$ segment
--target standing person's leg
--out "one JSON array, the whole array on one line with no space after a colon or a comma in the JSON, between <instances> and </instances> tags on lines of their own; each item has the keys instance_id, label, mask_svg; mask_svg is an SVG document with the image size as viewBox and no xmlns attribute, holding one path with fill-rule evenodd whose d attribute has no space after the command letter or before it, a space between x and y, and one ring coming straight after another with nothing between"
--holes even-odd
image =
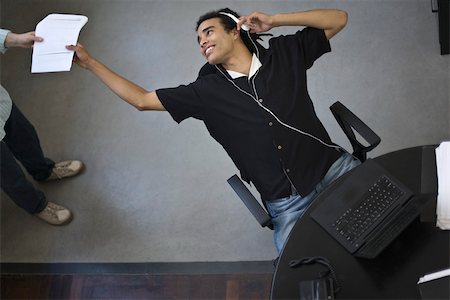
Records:
<instances>
[{"instance_id":1,"label":"standing person's leg","mask_svg":"<svg viewBox=\"0 0 450 300\"><path fill-rule=\"evenodd\" d=\"M2 141L0 144L0 169L1 173L0 174L1 188L16 204L31 214L40 213L47 205L47 201L44 193L34 188L32 184L26 179L25 175L15 159L7 145Z\"/></svg>"},{"instance_id":2,"label":"standing person's leg","mask_svg":"<svg viewBox=\"0 0 450 300\"><path fill-rule=\"evenodd\" d=\"M40 142L34 127L26 118L16 106L13 102L10 116L5 125L5 130L6 134L4 141L17 160L19 160L31 176L37 180L43 180L49 177L55 164L52 160L45 158L41 147Z\"/></svg>"},{"instance_id":3,"label":"standing person's leg","mask_svg":"<svg viewBox=\"0 0 450 300\"><path fill-rule=\"evenodd\" d=\"M6 135L1 143L2 144L1 163L1 184L2 188L10 197L14 202L29 212L36 215L47 223L54 225L64 225L71 221L72 215L70 211L63 207L47 201L44 194L40 191L36 190L26 178L15 159L18 159L32 176L37 180L41 180L61 178L76 175L81 169L82 163L79 162L80 166L74 175L71 169L67 173L68 165L65 161L63 168L57 168L53 161L44 157L37 134L33 126L13 103L12 107L11 114L4 127Z\"/></svg>"},{"instance_id":4,"label":"standing person's leg","mask_svg":"<svg viewBox=\"0 0 450 300\"><path fill-rule=\"evenodd\" d=\"M17 160L19 160L31 176L38 181L44 181L60 179L74 176L80 173L83 168L82 162L75 160L64 161L56 163L52 160L44 156L37 133L34 127L13 102L10 116L5 125L5 130L6 134L4 141L7 145Z\"/></svg>"},{"instance_id":5,"label":"standing person's leg","mask_svg":"<svg viewBox=\"0 0 450 300\"><path fill-rule=\"evenodd\" d=\"M2 140L0 143L0 181L2 190L19 206L31 214L34 214L47 223L54 225L63 225L68 223L72 220L72 215L70 211L63 207L47 201L44 193L34 188L32 184L26 179L25 175L15 159L7 145Z\"/></svg>"}]
</instances>

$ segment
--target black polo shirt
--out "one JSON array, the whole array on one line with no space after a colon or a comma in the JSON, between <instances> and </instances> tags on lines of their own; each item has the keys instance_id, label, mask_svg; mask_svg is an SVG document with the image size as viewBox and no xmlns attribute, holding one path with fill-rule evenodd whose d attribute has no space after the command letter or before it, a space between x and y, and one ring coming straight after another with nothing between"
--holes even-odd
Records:
<instances>
[{"instance_id":1,"label":"black polo shirt","mask_svg":"<svg viewBox=\"0 0 450 300\"><path fill-rule=\"evenodd\" d=\"M323 30L306 28L292 35L281 36L270 39L268 50L257 43L259 60L263 64L252 78L242 77L233 80L222 66L205 65L195 82L174 88L159 89L155 92L166 109L177 123L189 117L193 117L203 121L212 137L221 144L240 171L242 179L255 185L263 200L272 200L291 195L291 183L299 194L305 196L311 192L340 154L338 147L332 143L329 136L316 114L307 90L307 79L306 72L321 55L332 50Z\"/></svg>"}]
</instances>

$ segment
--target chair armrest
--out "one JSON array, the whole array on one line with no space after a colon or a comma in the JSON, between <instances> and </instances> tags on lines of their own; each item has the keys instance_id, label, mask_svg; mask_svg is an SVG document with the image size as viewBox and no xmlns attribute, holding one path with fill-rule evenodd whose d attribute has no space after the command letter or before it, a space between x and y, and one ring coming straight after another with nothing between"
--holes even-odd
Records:
<instances>
[{"instance_id":1,"label":"chair armrest","mask_svg":"<svg viewBox=\"0 0 450 300\"><path fill-rule=\"evenodd\" d=\"M264 208L261 205L258 201L244 184L240 178L236 175L234 175L227 180L227 181L236 193L246 206L262 227L267 227L273 229L271 218Z\"/></svg>"},{"instance_id":2,"label":"chair armrest","mask_svg":"<svg viewBox=\"0 0 450 300\"><path fill-rule=\"evenodd\" d=\"M348 138L352 146L353 150L353 155L362 161L365 161L367 157L366 153L373 149L379 144L381 140L379 136L346 107L341 103L337 100L330 108L330 109L337 121L340 126ZM355 135L353 129L369 144L367 146L362 145L357 139Z\"/></svg>"}]
</instances>

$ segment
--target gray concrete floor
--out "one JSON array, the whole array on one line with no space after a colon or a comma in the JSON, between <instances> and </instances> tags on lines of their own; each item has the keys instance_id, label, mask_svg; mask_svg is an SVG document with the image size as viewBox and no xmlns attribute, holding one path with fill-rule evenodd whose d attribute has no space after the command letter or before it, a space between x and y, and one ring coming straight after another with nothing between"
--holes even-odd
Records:
<instances>
[{"instance_id":1,"label":"gray concrete floor","mask_svg":"<svg viewBox=\"0 0 450 300\"><path fill-rule=\"evenodd\" d=\"M21 49L8 51L2 58L2 83L8 90L16 103L34 125L40 137L45 154L54 160L81 159L87 167L80 176L57 183L35 184L50 200L70 208L74 214L73 223L63 227L51 227L15 206L5 194L1 193L1 262L147 262L271 260L276 256L271 231L260 227L226 183L226 179L237 171L220 146L213 142L200 122L189 120L178 126L166 112L141 112L122 102L89 73L74 65L71 72L62 73L30 74L31 52ZM189 74L180 75L176 80L182 83L193 78L203 62L198 53L193 25L199 13L194 11L183 34L189 35L191 57L198 58L193 67L178 65L173 55L181 50L172 37L167 44L164 32L157 27L158 22L163 22L174 5L144 1L116 1L2 1L2 26L17 32L33 30L37 22L50 13L59 12L84 14L90 18L79 38L92 53L126 76L149 88L175 85L175 82L154 85L154 81L168 81L169 74L180 68L189 69ZM149 22L150 16L157 19ZM161 65L154 64L161 59Z\"/></svg>"}]
</instances>

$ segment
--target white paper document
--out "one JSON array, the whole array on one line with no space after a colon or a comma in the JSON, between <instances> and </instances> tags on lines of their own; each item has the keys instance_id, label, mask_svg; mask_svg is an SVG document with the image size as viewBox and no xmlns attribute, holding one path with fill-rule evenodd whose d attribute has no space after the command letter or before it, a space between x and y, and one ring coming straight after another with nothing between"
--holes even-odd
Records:
<instances>
[{"instance_id":1,"label":"white paper document","mask_svg":"<svg viewBox=\"0 0 450 300\"><path fill-rule=\"evenodd\" d=\"M418 284L441 278L443 277L450 276L450 269L447 269L425 275L419 278Z\"/></svg>"},{"instance_id":2,"label":"white paper document","mask_svg":"<svg viewBox=\"0 0 450 300\"><path fill-rule=\"evenodd\" d=\"M442 142L439 147L436 148L436 159L438 182L438 192L436 212L437 218L437 226L442 229L450 230L450 142Z\"/></svg>"},{"instance_id":3,"label":"white paper document","mask_svg":"<svg viewBox=\"0 0 450 300\"><path fill-rule=\"evenodd\" d=\"M33 48L31 73L37 73L50 72L69 71L72 65L72 61L74 52L66 49L66 45L76 45L79 34L83 26L87 23L88 19L87 16L66 14L50 14L36 25L35 35L44 38L43 42L35 42Z\"/></svg>"}]
</instances>

